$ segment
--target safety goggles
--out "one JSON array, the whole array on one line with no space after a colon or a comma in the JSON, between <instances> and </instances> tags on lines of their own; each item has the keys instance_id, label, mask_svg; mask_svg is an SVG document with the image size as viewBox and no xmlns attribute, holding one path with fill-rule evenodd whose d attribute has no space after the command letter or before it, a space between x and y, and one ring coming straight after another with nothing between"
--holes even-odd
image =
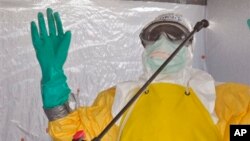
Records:
<instances>
[{"instance_id":1,"label":"safety goggles","mask_svg":"<svg viewBox=\"0 0 250 141\"><path fill-rule=\"evenodd\" d=\"M178 43L184 40L189 34L190 33L188 29L183 25L177 22L171 21L160 21L152 23L144 28L140 34L140 38L143 45L145 47L146 45L154 43L159 38L161 34L165 34L172 42L176 42ZM193 39L190 39L188 44L190 44L191 43Z\"/></svg>"}]
</instances>

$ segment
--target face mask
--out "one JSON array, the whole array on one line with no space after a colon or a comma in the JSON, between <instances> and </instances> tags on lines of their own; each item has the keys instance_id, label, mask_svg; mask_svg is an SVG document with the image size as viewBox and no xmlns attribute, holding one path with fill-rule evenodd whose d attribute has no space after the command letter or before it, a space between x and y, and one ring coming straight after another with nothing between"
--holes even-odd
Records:
<instances>
[{"instance_id":1,"label":"face mask","mask_svg":"<svg viewBox=\"0 0 250 141\"><path fill-rule=\"evenodd\" d=\"M161 35L157 41L150 45L146 45L146 47L143 53L143 64L146 69L146 71L154 73L164 62L172 53L179 45L182 42L174 42L170 41L166 35L162 34ZM165 73L163 74L170 73L174 73L179 71L185 67L187 52L187 47L183 47L177 54L168 64L162 71L161 73Z\"/></svg>"}]
</instances>

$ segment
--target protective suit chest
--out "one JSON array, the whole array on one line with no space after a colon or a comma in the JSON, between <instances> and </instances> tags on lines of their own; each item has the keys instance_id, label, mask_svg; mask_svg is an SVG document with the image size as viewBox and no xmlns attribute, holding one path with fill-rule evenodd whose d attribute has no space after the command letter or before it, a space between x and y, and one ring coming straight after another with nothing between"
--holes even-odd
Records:
<instances>
[{"instance_id":1,"label":"protective suit chest","mask_svg":"<svg viewBox=\"0 0 250 141\"><path fill-rule=\"evenodd\" d=\"M137 101L129 111L125 114L128 114L123 117L121 130L120 141L215 141L219 140L219 134L216 127L211 118L209 114L205 108L196 96L196 94L190 89L190 95L185 95L185 87L178 85L166 83L154 83L149 86L146 93L143 93Z\"/></svg>"}]
</instances>

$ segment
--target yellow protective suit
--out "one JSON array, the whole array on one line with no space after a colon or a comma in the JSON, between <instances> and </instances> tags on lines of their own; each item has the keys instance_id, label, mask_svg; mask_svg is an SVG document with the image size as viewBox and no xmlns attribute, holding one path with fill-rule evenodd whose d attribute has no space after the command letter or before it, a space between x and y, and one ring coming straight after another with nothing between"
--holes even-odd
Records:
<instances>
[{"instance_id":1,"label":"yellow protective suit","mask_svg":"<svg viewBox=\"0 0 250 141\"><path fill-rule=\"evenodd\" d=\"M219 118L219 121L216 128L211 119L209 114L196 96L192 90L189 96L184 95L184 87L179 85L159 83L148 86L149 93L141 96L131 110L128 111L129 116L124 116L121 122L120 133L118 127L115 125L101 141L117 141L119 137L121 141L169 141L167 140L176 141L189 141L203 140L214 141L219 140L220 136L217 131L223 135L224 141L229 141L228 128L230 123L250 123L249 119L250 110L247 104L249 105L249 87L238 84L234 84L230 83L221 85L216 88L217 93L216 106L216 111ZM99 134L112 118L111 110L115 93L115 88L112 88L105 91L101 92L91 107L83 107L78 109L66 117L49 123L49 133L55 141L71 141L75 132L79 130L84 130L87 135L87 140L90 140ZM236 114L239 116L234 116Z\"/></svg>"},{"instance_id":2,"label":"yellow protective suit","mask_svg":"<svg viewBox=\"0 0 250 141\"><path fill-rule=\"evenodd\" d=\"M230 134L229 130L230 124L249 124L250 126L250 88L249 86L235 83L225 83L227 84L222 84L216 87L216 96L217 94L215 109L219 120L217 125L223 137L223 141L229 141Z\"/></svg>"}]
</instances>

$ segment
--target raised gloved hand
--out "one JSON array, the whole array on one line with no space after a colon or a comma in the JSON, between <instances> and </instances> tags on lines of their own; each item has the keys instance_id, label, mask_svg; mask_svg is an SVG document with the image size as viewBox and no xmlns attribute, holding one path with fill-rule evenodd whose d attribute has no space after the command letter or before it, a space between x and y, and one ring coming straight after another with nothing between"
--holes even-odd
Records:
<instances>
[{"instance_id":1,"label":"raised gloved hand","mask_svg":"<svg viewBox=\"0 0 250 141\"><path fill-rule=\"evenodd\" d=\"M35 49L37 58L41 68L42 74L41 87L43 103L44 108L53 108L57 106L62 105L67 102L70 92L69 88L66 81L67 79L65 75L63 70L63 66L66 60L70 43L71 37L71 33L72 32L68 31L64 33L62 23L60 17L58 13L53 13L52 9L48 8L47 11L47 17L48 21L49 35L47 31L43 14L39 12L38 15L39 31L34 21L31 22L31 26L32 42Z\"/></svg>"}]
</instances>

